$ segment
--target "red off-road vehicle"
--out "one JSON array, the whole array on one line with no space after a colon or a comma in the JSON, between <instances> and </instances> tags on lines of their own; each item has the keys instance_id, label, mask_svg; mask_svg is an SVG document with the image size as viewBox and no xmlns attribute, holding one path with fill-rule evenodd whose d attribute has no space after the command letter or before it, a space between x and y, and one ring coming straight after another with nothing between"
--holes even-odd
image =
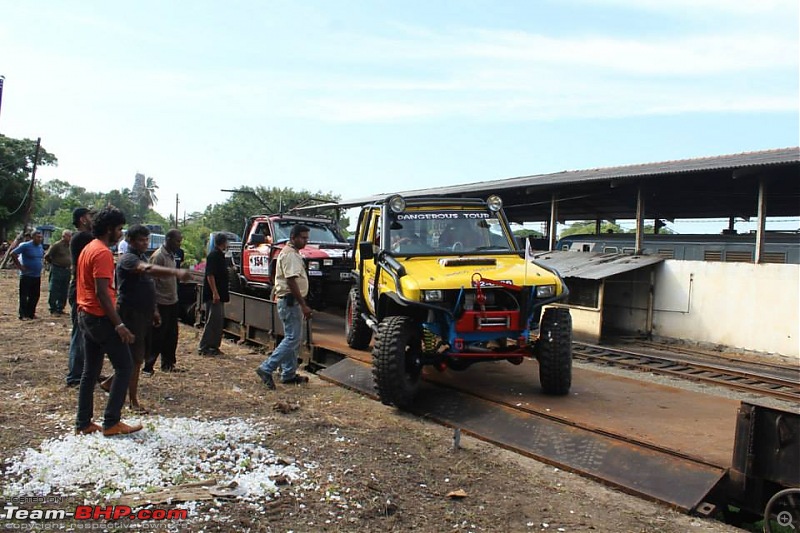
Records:
<instances>
[{"instance_id":1,"label":"red off-road vehicle","mask_svg":"<svg viewBox=\"0 0 800 533\"><path fill-rule=\"evenodd\" d=\"M301 216L289 214L265 214L249 217L244 230L241 254L234 254L234 265L231 278L231 290L268 298L274 284L275 267L278 254L288 241L292 227L297 224L302 224L310 228L308 245L300 251L305 260L310 283L308 301L311 306L319 309L331 304L345 304L351 284L353 261L352 247L342 235L333 220L321 217Z\"/></svg>"}]
</instances>

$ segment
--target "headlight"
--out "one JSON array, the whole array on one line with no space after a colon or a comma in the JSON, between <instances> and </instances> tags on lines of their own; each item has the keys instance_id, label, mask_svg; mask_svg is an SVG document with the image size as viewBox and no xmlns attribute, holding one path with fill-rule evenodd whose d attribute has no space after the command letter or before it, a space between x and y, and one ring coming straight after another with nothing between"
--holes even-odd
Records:
<instances>
[{"instance_id":1,"label":"headlight","mask_svg":"<svg viewBox=\"0 0 800 533\"><path fill-rule=\"evenodd\" d=\"M320 266L318 261L312 261L308 263L308 269L311 271L316 271L320 270Z\"/></svg>"},{"instance_id":2,"label":"headlight","mask_svg":"<svg viewBox=\"0 0 800 533\"><path fill-rule=\"evenodd\" d=\"M442 290L421 290L422 300L425 302L439 302L443 300L443 294Z\"/></svg>"},{"instance_id":3,"label":"headlight","mask_svg":"<svg viewBox=\"0 0 800 533\"><path fill-rule=\"evenodd\" d=\"M501 210L503 205L502 200L499 196L495 195L491 195L487 200L487 204L490 211L497 212Z\"/></svg>"},{"instance_id":4,"label":"headlight","mask_svg":"<svg viewBox=\"0 0 800 533\"><path fill-rule=\"evenodd\" d=\"M395 213L402 213L406 207L406 203L403 197L399 195L394 195L389 199L388 203L391 211Z\"/></svg>"},{"instance_id":5,"label":"headlight","mask_svg":"<svg viewBox=\"0 0 800 533\"><path fill-rule=\"evenodd\" d=\"M544 285L536 287L536 298L547 298L555 296L556 292L556 285Z\"/></svg>"}]
</instances>

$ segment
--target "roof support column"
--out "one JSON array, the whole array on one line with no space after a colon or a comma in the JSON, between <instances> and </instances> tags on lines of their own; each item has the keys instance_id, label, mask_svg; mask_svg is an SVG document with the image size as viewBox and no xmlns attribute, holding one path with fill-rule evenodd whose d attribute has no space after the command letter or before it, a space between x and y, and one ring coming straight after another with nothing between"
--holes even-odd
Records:
<instances>
[{"instance_id":1,"label":"roof support column","mask_svg":"<svg viewBox=\"0 0 800 533\"><path fill-rule=\"evenodd\" d=\"M644 202L644 196L641 183L637 188L636 217L636 231L635 246L636 254L641 254L643 250L644 220L644 213L645 209Z\"/></svg>"},{"instance_id":2,"label":"roof support column","mask_svg":"<svg viewBox=\"0 0 800 533\"><path fill-rule=\"evenodd\" d=\"M549 251L553 251L556 247L557 235L558 213L558 193L553 191L551 198L551 202L550 217L548 229Z\"/></svg>"},{"instance_id":3,"label":"roof support column","mask_svg":"<svg viewBox=\"0 0 800 533\"><path fill-rule=\"evenodd\" d=\"M765 178L762 174L759 178L758 203L757 209L758 215L758 223L756 236L755 257L755 264L761 264L764 251L764 243L766 219L766 187Z\"/></svg>"},{"instance_id":4,"label":"roof support column","mask_svg":"<svg viewBox=\"0 0 800 533\"><path fill-rule=\"evenodd\" d=\"M595 221L595 235L600 235L601 231L601 228L602 220L598 218Z\"/></svg>"}]
</instances>

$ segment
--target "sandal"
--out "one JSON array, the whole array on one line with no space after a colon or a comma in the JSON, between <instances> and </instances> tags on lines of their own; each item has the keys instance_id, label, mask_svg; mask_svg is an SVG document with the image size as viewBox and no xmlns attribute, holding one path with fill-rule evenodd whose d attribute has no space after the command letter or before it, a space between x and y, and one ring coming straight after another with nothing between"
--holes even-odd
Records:
<instances>
[{"instance_id":1,"label":"sandal","mask_svg":"<svg viewBox=\"0 0 800 533\"><path fill-rule=\"evenodd\" d=\"M128 409L134 413L142 415L149 414L149 413L148 409L147 409L141 405L134 405L130 404Z\"/></svg>"}]
</instances>

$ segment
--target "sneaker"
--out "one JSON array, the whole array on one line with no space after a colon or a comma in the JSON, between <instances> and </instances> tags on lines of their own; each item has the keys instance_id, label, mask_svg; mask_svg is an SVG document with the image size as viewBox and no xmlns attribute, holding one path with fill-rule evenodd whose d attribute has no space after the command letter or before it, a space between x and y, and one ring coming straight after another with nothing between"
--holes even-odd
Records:
<instances>
[{"instance_id":1,"label":"sneaker","mask_svg":"<svg viewBox=\"0 0 800 533\"><path fill-rule=\"evenodd\" d=\"M118 435L125 435L140 431L143 427L141 424L131 425L126 424L121 421L109 428L103 428L102 431L104 436L107 437Z\"/></svg>"},{"instance_id":2,"label":"sneaker","mask_svg":"<svg viewBox=\"0 0 800 533\"><path fill-rule=\"evenodd\" d=\"M299 375L296 374L296 375L291 378L285 379L287 380L282 380L282 384L303 384L308 382L309 381L308 377Z\"/></svg>"},{"instance_id":3,"label":"sneaker","mask_svg":"<svg viewBox=\"0 0 800 533\"><path fill-rule=\"evenodd\" d=\"M255 371L269 390L275 390L276 386L273 379L272 374L267 372L260 367L258 367Z\"/></svg>"},{"instance_id":4,"label":"sneaker","mask_svg":"<svg viewBox=\"0 0 800 533\"><path fill-rule=\"evenodd\" d=\"M145 375L149 377L152 377L154 374L154 369L150 368L143 368L141 372Z\"/></svg>"}]
</instances>

